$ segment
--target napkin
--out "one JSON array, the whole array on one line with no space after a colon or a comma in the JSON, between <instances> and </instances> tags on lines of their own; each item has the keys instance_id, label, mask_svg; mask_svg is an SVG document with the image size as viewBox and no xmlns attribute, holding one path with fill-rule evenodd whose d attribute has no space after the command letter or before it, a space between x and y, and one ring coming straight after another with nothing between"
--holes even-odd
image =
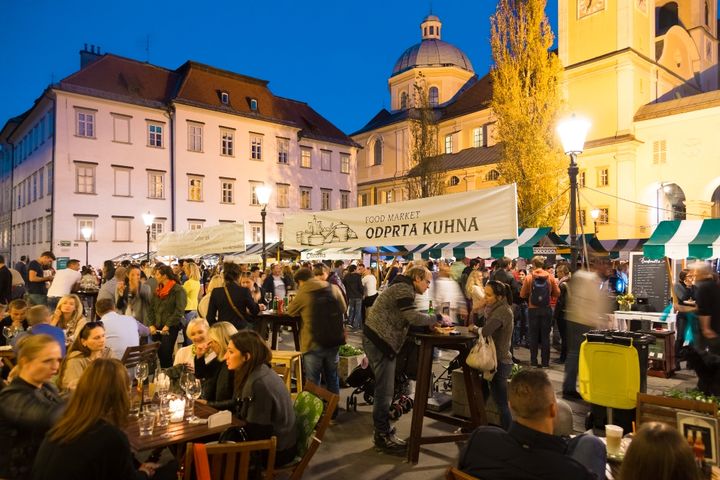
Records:
<instances>
[{"instance_id":1,"label":"napkin","mask_svg":"<svg viewBox=\"0 0 720 480\"><path fill-rule=\"evenodd\" d=\"M227 410L223 410L216 413L208 417L208 427L213 428L231 424L232 420L232 416L231 412Z\"/></svg>"}]
</instances>

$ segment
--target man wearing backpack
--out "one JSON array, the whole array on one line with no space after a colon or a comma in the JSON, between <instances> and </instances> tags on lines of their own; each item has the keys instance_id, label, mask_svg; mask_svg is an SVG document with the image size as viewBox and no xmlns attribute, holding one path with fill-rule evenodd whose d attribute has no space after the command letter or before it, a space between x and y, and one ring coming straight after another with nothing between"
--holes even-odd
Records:
<instances>
[{"instance_id":1,"label":"man wearing backpack","mask_svg":"<svg viewBox=\"0 0 720 480\"><path fill-rule=\"evenodd\" d=\"M294 274L294 279L298 287L298 292L293 301L288 304L287 311L288 316L302 316L302 326L300 334L300 348L303 355L303 364L307 380L321 386L321 376L329 391L338 394L339 390L339 381L337 373L339 347L345 343L345 336L343 322L343 315L347 306L338 288L324 280L322 276L315 276L309 268L301 268Z\"/></svg>"},{"instance_id":2,"label":"man wearing backpack","mask_svg":"<svg viewBox=\"0 0 720 480\"><path fill-rule=\"evenodd\" d=\"M525 278L520 293L520 297L528 300L528 312L530 355L531 366L538 366L537 354L539 343L541 348L541 366L549 369L550 345L550 332L552 324L552 310L550 305L551 297L557 298L560 292L557 280L544 269L545 257L535 256L531 261L533 269L531 274Z\"/></svg>"}]
</instances>

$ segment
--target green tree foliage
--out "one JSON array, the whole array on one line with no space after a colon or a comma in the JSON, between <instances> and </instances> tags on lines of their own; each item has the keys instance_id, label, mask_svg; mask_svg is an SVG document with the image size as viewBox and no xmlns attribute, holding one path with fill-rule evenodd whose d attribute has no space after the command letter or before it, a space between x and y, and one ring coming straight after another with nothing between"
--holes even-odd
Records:
<instances>
[{"instance_id":1,"label":"green tree foliage","mask_svg":"<svg viewBox=\"0 0 720 480\"><path fill-rule=\"evenodd\" d=\"M404 180L410 198L425 198L443 194L445 189L444 176L439 163L438 150L438 128L435 109L431 104L430 106L427 84L421 72L414 83L413 108L409 113L410 123L411 144L409 153L410 157L410 168Z\"/></svg>"},{"instance_id":2,"label":"green tree foliage","mask_svg":"<svg viewBox=\"0 0 720 480\"><path fill-rule=\"evenodd\" d=\"M493 87L492 109L497 118L497 132L502 151L502 159L499 166L501 183L517 183L519 223L522 227L543 226L558 227L567 208L567 195L558 198L566 189L568 181L566 172L567 160L560 148L555 129L560 108L559 77L563 69L556 54L550 51L554 38L545 12L546 0L499 0L495 15L491 19L491 46L495 65L491 72Z\"/></svg>"}]
</instances>

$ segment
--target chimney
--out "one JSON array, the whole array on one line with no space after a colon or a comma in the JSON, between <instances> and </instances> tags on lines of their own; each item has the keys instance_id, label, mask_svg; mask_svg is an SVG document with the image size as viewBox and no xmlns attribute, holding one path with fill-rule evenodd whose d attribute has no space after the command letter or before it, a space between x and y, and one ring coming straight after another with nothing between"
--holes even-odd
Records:
<instances>
[{"instance_id":1,"label":"chimney","mask_svg":"<svg viewBox=\"0 0 720 480\"><path fill-rule=\"evenodd\" d=\"M83 50L80 51L80 68L83 69L98 60L101 56L100 52L100 48L94 45L90 45L88 50L88 46L87 42L84 46Z\"/></svg>"}]
</instances>

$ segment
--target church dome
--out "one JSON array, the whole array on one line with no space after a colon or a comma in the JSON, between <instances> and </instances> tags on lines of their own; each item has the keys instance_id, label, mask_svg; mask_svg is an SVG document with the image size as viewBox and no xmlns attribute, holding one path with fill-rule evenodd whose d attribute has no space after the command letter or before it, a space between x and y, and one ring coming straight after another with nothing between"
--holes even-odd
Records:
<instances>
[{"instance_id":1,"label":"church dome","mask_svg":"<svg viewBox=\"0 0 720 480\"><path fill-rule=\"evenodd\" d=\"M421 24L422 42L412 46L400 56L395 65L391 77L410 69L420 67L437 67L454 66L465 70L474 73L470 60L462 51L453 45L441 40L441 30L442 24L437 16L429 15Z\"/></svg>"}]
</instances>

